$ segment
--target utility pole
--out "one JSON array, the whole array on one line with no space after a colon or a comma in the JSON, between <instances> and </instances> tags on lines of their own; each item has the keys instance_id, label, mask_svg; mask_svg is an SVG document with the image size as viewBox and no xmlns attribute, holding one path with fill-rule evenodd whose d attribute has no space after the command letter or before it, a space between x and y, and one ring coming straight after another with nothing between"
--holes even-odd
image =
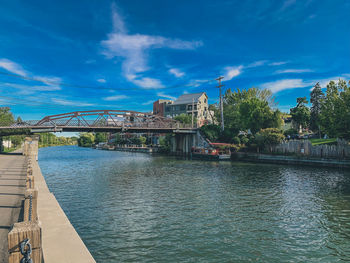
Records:
<instances>
[{"instance_id":1,"label":"utility pole","mask_svg":"<svg viewBox=\"0 0 350 263\"><path fill-rule=\"evenodd\" d=\"M194 122L194 97L192 100L192 115L191 113L192 117L192 128L193 130Z\"/></svg>"},{"instance_id":2,"label":"utility pole","mask_svg":"<svg viewBox=\"0 0 350 263\"><path fill-rule=\"evenodd\" d=\"M217 88L219 88L220 104L221 121L221 130L224 131L224 124L223 107L223 102L222 93L222 89L221 89L224 85L221 84L221 80L225 77L221 76L216 79L218 81L218 85Z\"/></svg>"}]
</instances>

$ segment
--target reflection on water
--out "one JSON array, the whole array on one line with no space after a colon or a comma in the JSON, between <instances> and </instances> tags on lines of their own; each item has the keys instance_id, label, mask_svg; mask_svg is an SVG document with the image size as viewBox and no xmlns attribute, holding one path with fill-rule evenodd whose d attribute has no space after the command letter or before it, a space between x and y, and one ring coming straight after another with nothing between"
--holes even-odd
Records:
<instances>
[{"instance_id":1,"label":"reflection on water","mask_svg":"<svg viewBox=\"0 0 350 263\"><path fill-rule=\"evenodd\" d=\"M95 150L66 146L40 149L39 162L49 187L56 197L72 223L93 255L97 262L329 262L350 261L350 172L341 170L240 163L191 161L161 156L151 156L144 154Z\"/></svg>"}]
</instances>

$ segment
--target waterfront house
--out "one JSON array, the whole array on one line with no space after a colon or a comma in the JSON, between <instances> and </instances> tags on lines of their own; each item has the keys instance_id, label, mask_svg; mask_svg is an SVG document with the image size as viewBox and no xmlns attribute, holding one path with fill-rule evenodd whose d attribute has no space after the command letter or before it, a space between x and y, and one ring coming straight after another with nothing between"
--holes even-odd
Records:
<instances>
[{"instance_id":1,"label":"waterfront house","mask_svg":"<svg viewBox=\"0 0 350 263\"><path fill-rule=\"evenodd\" d=\"M199 92L201 93L185 94L182 95L172 103L164 103L164 116L172 118L182 114L192 115L192 112L197 121L197 126L201 126L207 123L212 121L212 119L208 109L208 95L204 92Z\"/></svg>"}]
</instances>

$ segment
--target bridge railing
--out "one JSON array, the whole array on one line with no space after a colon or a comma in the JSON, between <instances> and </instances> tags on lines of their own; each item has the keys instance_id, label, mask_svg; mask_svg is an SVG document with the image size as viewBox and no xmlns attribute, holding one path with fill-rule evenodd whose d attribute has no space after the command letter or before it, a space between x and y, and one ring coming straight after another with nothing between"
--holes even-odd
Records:
<instances>
[{"instance_id":1,"label":"bridge railing","mask_svg":"<svg viewBox=\"0 0 350 263\"><path fill-rule=\"evenodd\" d=\"M101 121L97 122L93 120L78 121L76 120L68 122L64 120L58 120L47 122L43 122L39 123L39 121L35 120L28 120L30 121L17 122L10 125L5 126L0 124L0 127L13 128L21 128L44 127L54 127L58 128L71 127L101 128L107 128L111 127L128 129L129 128L138 128L140 129L145 128L145 129L149 128L170 129L187 129L196 128L196 126L192 127L192 124L187 124L176 122L148 122L136 121L132 122L128 121L119 121L111 122L107 121L103 122Z\"/></svg>"}]
</instances>

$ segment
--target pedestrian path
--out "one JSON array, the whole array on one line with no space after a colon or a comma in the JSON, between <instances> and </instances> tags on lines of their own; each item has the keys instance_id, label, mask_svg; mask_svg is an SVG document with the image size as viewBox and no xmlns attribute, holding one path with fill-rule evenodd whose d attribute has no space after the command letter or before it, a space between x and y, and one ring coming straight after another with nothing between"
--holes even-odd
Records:
<instances>
[{"instance_id":1,"label":"pedestrian path","mask_svg":"<svg viewBox=\"0 0 350 263\"><path fill-rule=\"evenodd\" d=\"M0 154L0 263L8 263L8 251L7 236L12 224L19 221L19 219L22 203L24 199L24 194L26 181L26 175L25 156L23 156L19 153L13 153L11 154Z\"/></svg>"}]
</instances>

